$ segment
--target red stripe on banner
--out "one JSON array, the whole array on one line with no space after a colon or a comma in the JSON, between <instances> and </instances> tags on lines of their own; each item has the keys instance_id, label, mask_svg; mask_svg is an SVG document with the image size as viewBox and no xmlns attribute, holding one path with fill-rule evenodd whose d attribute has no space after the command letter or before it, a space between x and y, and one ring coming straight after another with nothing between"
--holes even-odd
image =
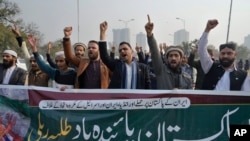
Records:
<instances>
[{"instance_id":1,"label":"red stripe on banner","mask_svg":"<svg viewBox=\"0 0 250 141\"><path fill-rule=\"evenodd\" d=\"M110 92L110 94L108 90L103 90L104 93L98 92L100 93L92 92L64 92L46 91L33 89L29 89L29 101L30 106L38 106L40 101L43 100L100 100L121 99L131 99L152 98L158 98L179 97L186 97L190 99L192 105L193 104L250 104L250 96L234 95L220 95L202 94L198 94L182 93L184 94L176 93L167 93L166 91L166 94L158 93L158 94L154 92L153 94L148 93L137 93L139 92L131 93L124 93Z\"/></svg>"}]
</instances>

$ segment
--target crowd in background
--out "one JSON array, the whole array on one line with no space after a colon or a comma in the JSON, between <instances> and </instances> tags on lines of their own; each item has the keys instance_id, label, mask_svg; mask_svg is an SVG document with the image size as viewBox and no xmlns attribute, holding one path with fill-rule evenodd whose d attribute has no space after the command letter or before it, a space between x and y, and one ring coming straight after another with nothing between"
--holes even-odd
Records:
<instances>
[{"instance_id":1,"label":"crowd in background","mask_svg":"<svg viewBox=\"0 0 250 141\"><path fill-rule=\"evenodd\" d=\"M208 36L209 32L217 26L218 20L208 20L206 27L198 43L191 52L187 53L181 46L173 46L165 44L158 44L153 33L154 25L151 21L148 15L148 21L145 26L145 30L147 35L147 39L150 51L144 52L140 46L136 45L135 49L127 42L121 42L118 47L113 45L110 53L107 49L106 32L108 29L108 24L106 21L100 24L100 41L90 40L87 45L80 42L72 44L70 37L72 33L72 27L65 27L63 30L63 49L55 53L55 59L51 58L50 51L52 44L50 41L48 44L46 59L40 54L37 45L37 39L32 35L28 35L28 42L23 39L17 26L13 25L12 31L17 40L19 46L25 56L28 71L24 70L16 65L18 54L13 50L4 50L3 55L3 63L0 64L0 84L9 85L22 85L46 87L52 87L63 91L67 89L156 89L164 90L183 89L216 90L225 90L250 91L250 77L247 72L249 69L249 60L235 62L237 54L236 49L236 45L232 43L226 43L219 46L220 53L216 60L212 49L207 48ZM30 55L26 45L26 41L31 45L32 54ZM117 49L119 53L119 58L114 57ZM199 60L195 59L195 56L199 56ZM135 50L137 55L134 57ZM87 50L87 56L84 55Z\"/></svg>"}]
</instances>

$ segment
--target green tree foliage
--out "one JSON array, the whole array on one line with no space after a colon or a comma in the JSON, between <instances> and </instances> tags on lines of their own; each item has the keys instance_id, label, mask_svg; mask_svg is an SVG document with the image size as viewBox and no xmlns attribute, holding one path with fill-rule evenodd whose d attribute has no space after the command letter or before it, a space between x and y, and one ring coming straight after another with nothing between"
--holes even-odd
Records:
<instances>
[{"instance_id":1,"label":"green tree foliage","mask_svg":"<svg viewBox=\"0 0 250 141\"><path fill-rule=\"evenodd\" d=\"M52 43L52 48L50 50L50 54L51 58L55 58L55 54L58 50L59 51L63 50L62 44L62 40L60 39L58 40L57 40L53 42ZM44 56L46 56L48 45L48 43L44 45L39 48L38 52Z\"/></svg>"},{"instance_id":2,"label":"green tree foliage","mask_svg":"<svg viewBox=\"0 0 250 141\"><path fill-rule=\"evenodd\" d=\"M0 22L4 24L4 25L10 22L10 23L14 23L15 21L15 17L20 13L20 9L16 3L13 3L6 0L0 0Z\"/></svg>"},{"instance_id":3,"label":"green tree foliage","mask_svg":"<svg viewBox=\"0 0 250 141\"><path fill-rule=\"evenodd\" d=\"M239 45L235 42L231 41L228 43L234 43L236 46L237 57L236 60L241 60L239 59L245 60L250 58L250 50L246 47L242 45Z\"/></svg>"},{"instance_id":4,"label":"green tree foliage","mask_svg":"<svg viewBox=\"0 0 250 141\"><path fill-rule=\"evenodd\" d=\"M190 52L194 51L193 50L193 46L194 48L198 43L198 39L194 39L193 41L187 42L182 42L182 45L184 52L185 55L189 56Z\"/></svg>"},{"instance_id":5,"label":"green tree foliage","mask_svg":"<svg viewBox=\"0 0 250 141\"><path fill-rule=\"evenodd\" d=\"M23 54L19 48L14 34L12 33L11 28L12 28L14 24L18 27L25 42L26 41L27 41L27 35L30 34L34 35L38 40L38 45L39 47L43 39L43 34L38 30L38 26L34 23L24 24L23 20L18 18L17 16L19 15L21 11L17 4L12 2L10 2L7 0L0 0L0 46L0 52L4 52L2 51L6 49L11 49L16 51L17 52L19 57L23 57ZM30 50L29 46L31 46L27 43L28 49Z\"/></svg>"},{"instance_id":6,"label":"green tree foliage","mask_svg":"<svg viewBox=\"0 0 250 141\"><path fill-rule=\"evenodd\" d=\"M250 58L250 51L247 47L240 45L242 46L237 46L237 50L236 48L237 52L237 60L241 60L239 59L245 60Z\"/></svg>"},{"instance_id":7,"label":"green tree foliage","mask_svg":"<svg viewBox=\"0 0 250 141\"><path fill-rule=\"evenodd\" d=\"M26 34L31 34L37 38L38 42L38 46L40 46L42 44L43 40L43 34L38 30L38 26L34 23L30 23L28 24L27 24L23 30L23 32L28 33Z\"/></svg>"},{"instance_id":8,"label":"green tree foliage","mask_svg":"<svg viewBox=\"0 0 250 141\"><path fill-rule=\"evenodd\" d=\"M7 27L2 24L0 24L0 32L1 30L0 35L0 52L4 52L2 51L6 49L11 49L17 51L18 51L18 47L15 37L11 31L10 27Z\"/></svg>"},{"instance_id":9,"label":"green tree foliage","mask_svg":"<svg viewBox=\"0 0 250 141\"><path fill-rule=\"evenodd\" d=\"M219 58L219 51L214 45L210 44L206 47L213 50L213 53L216 60L220 59Z\"/></svg>"}]
</instances>

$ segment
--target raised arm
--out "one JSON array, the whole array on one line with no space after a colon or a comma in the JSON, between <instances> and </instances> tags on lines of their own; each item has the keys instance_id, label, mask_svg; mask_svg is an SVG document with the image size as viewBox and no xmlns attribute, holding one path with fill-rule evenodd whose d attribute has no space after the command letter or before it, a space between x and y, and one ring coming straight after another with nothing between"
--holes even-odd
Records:
<instances>
[{"instance_id":1,"label":"raised arm","mask_svg":"<svg viewBox=\"0 0 250 141\"><path fill-rule=\"evenodd\" d=\"M165 53L168 47L169 46L165 43L163 43L162 47L163 45L163 51L161 52L161 56L163 63L166 63L165 57ZM164 50L164 54L163 52Z\"/></svg>"},{"instance_id":2,"label":"raised arm","mask_svg":"<svg viewBox=\"0 0 250 141\"><path fill-rule=\"evenodd\" d=\"M208 35L211 29L212 29L218 25L218 21L216 20L208 20L206 27L199 41L198 48L198 54L200 58L202 68L205 74L208 73L208 72L212 66L213 62L213 61L210 56L208 52L206 47L208 42Z\"/></svg>"},{"instance_id":3,"label":"raised arm","mask_svg":"<svg viewBox=\"0 0 250 141\"><path fill-rule=\"evenodd\" d=\"M113 59L115 59L115 55L116 45L115 47L114 42L111 48L110 57Z\"/></svg>"},{"instance_id":4,"label":"raised arm","mask_svg":"<svg viewBox=\"0 0 250 141\"><path fill-rule=\"evenodd\" d=\"M145 63L145 57L142 50L142 47L138 46L137 42L136 45L135 49L137 53L138 57L140 63Z\"/></svg>"},{"instance_id":5,"label":"raised arm","mask_svg":"<svg viewBox=\"0 0 250 141\"><path fill-rule=\"evenodd\" d=\"M153 23L151 23L149 15L148 16L148 22L145 26L145 28L147 35L148 43L150 50L151 54L152 62L154 68L155 74L159 74L161 72L163 65L161 64L163 64L159 49L158 48L157 43L153 35L153 27L154 27Z\"/></svg>"},{"instance_id":6,"label":"raised arm","mask_svg":"<svg viewBox=\"0 0 250 141\"><path fill-rule=\"evenodd\" d=\"M63 46L66 59L68 59L74 66L78 67L80 62L80 59L82 59L78 57L73 54L71 47L71 42L70 37L72 33L72 27L66 27L65 26L64 31Z\"/></svg>"},{"instance_id":7,"label":"raised arm","mask_svg":"<svg viewBox=\"0 0 250 141\"><path fill-rule=\"evenodd\" d=\"M195 61L195 53L197 52L197 48L194 48L191 52L188 58L188 64L193 67L196 68L198 67L198 63L199 62Z\"/></svg>"},{"instance_id":8,"label":"raised arm","mask_svg":"<svg viewBox=\"0 0 250 141\"><path fill-rule=\"evenodd\" d=\"M52 47L52 42L49 42L47 47L47 51L46 55L47 61L50 65L51 67L56 68L56 65L52 59L50 55L50 50Z\"/></svg>"},{"instance_id":9,"label":"raised arm","mask_svg":"<svg viewBox=\"0 0 250 141\"><path fill-rule=\"evenodd\" d=\"M32 35L28 35L28 40L31 46L34 56L35 59L40 69L47 74L48 74L48 75L53 81L55 78L56 69L51 67L43 61L41 57L38 52L37 46L37 42L36 38Z\"/></svg>"},{"instance_id":10,"label":"raised arm","mask_svg":"<svg viewBox=\"0 0 250 141\"><path fill-rule=\"evenodd\" d=\"M108 54L107 49L107 42L105 41L106 39L106 31L108 27L108 23L106 21L100 24L100 37L99 46L100 56L104 64L112 71L115 69L115 59L111 58Z\"/></svg>"},{"instance_id":11,"label":"raised arm","mask_svg":"<svg viewBox=\"0 0 250 141\"><path fill-rule=\"evenodd\" d=\"M29 66L28 64L30 64L29 59L30 59L30 55L26 45L26 44L25 40L24 42L22 37L21 35L18 27L14 24L12 28L12 31L15 36L16 36L16 41L17 39L18 44L22 51L23 52L26 65L26 66L28 70Z\"/></svg>"}]
</instances>

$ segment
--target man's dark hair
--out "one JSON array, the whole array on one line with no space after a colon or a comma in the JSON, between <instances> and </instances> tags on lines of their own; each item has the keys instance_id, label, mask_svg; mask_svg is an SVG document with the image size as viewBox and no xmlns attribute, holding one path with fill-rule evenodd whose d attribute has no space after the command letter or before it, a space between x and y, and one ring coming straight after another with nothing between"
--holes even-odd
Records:
<instances>
[{"instance_id":1,"label":"man's dark hair","mask_svg":"<svg viewBox=\"0 0 250 141\"><path fill-rule=\"evenodd\" d=\"M220 50L220 51L225 48L229 48L233 50L236 50L236 44L232 43L224 43L226 44L221 44L219 48Z\"/></svg>"},{"instance_id":2,"label":"man's dark hair","mask_svg":"<svg viewBox=\"0 0 250 141\"><path fill-rule=\"evenodd\" d=\"M128 46L132 49L131 45L127 42L124 41L120 43L119 46L120 46L124 44L128 45Z\"/></svg>"},{"instance_id":3,"label":"man's dark hair","mask_svg":"<svg viewBox=\"0 0 250 141\"><path fill-rule=\"evenodd\" d=\"M94 40L91 40L87 43L95 43L99 45L98 41Z\"/></svg>"}]
</instances>

